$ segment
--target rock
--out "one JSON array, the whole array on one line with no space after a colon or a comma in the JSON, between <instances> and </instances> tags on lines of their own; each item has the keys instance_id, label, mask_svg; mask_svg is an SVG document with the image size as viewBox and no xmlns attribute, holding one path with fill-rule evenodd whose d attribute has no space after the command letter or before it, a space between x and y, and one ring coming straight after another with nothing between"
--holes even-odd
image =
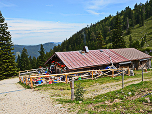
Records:
<instances>
[{"instance_id":1,"label":"rock","mask_svg":"<svg viewBox=\"0 0 152 114\"><path fill-rule=\"evenodd\" d=\"M145 113L144 112L141 108L140 111L141 113Z\"/></svg>"},{"instance_id":2,"label":"rock","mask_svg":"<svg viewBox=\"0 0 152 114\"><path fill-rule=\"evenodd\" d=\"M110 102L109 101L105 101L105 104L109 104Z\"/></svg>"},{"instance_id":3,"label":"rock","mask_svg":"<svg viewBox=\"0 0 152 114\"><path fill-rule=\"evenodd\" d=\"M127 94L131 95L133 93L130 92Z\"/></svg>"},{"instance_id":4,"label":"rock","mask_svg":"<svg viewBox=\"0 0 152 114\"><path fill-rule=\"evenodd\" d=\"M79 101L80 105L82 102L83 101Z\"/></svg>"},{"instance_id":5,"label":"rock","mask_svg":"<svg viewBox=\"0 0 152 114\"><path fill-rule=\"evenodd\" d=\"M146 98L144 99L148 101L149 104L150 102L149 96L148 98Z\"/></svg>"},{"instance_id":6,"label":"rock","mask_svg":"<svg viewBox=\"0 0 152 114\"><path fill-rule=\"evenodd\" d=\"M58 104L56 105L54 106L56 107L62 107L62 104Z\"/></svg>"},{"instance_id":7,"label":"rock","mask_svg":"<svg viewBox=\"0 0 152 114\"><path fill-rule=\"evenodd\" d=\"M117 103L122 101L123 100L115 99L114 99L113 103Z\"/></svg>"}]
</instances>

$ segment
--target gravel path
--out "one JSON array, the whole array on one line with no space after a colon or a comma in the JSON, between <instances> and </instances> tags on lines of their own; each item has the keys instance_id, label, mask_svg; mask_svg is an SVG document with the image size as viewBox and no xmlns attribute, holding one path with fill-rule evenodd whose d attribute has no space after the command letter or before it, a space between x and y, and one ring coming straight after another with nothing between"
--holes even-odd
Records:
<instances>
[{"instance_id":1,"label":"gravel path","mask_svg":"<svg viewBox=\"0 0 152 114\"><path fill-rule=\"evenodd\" d=\"M97 83L91 87L87 88L86 91L87 93L84 94L84 98L92 98L98 95L103 94L108 92L117 90L122 89L122 81L118 81L120 82L113 82L105 84L99 85L101 84ZM124 80L124 87L125 87L132 84L136 84L141 82L141 78L129 78L131 79ZM144 79L144 81L148 81L152 80L152 78L148 79Z\"/></svg>"},{"instance_id":2,"label":"gravel path","mask_svg":"<svg viewBox=\"0 0 152 114\"><path fill-rule=\"evenodd\" d=\"M45 95L40 93L41 92L34 91L31 89L24 89L21 85L17 84L18 80L18 78L14 78L12 79L8 79L0 81L0 114L68 114L67 109L63 108L61 104L56 104L55 102L53 103L49 97Z\"/></svg>"}]
</instances>

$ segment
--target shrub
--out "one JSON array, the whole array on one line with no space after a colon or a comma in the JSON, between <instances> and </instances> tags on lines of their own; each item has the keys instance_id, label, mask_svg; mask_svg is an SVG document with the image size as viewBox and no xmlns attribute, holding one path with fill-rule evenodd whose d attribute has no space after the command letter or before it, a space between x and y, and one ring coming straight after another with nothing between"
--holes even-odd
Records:
<instances>
[{"instance_id":1,"label":"shrub","mask_svg":"<svg viewBox=\"0 0 152 114\"><path fill-rule=\"evenodd\" d=\"M83 101L83 99L84 95L83 97L84 92L83 87L82 88L81 83L77 83L79 84L76 84L77 88L74 94L75 96L75 100L78 101Z\"/></svg>"}]
</instances>

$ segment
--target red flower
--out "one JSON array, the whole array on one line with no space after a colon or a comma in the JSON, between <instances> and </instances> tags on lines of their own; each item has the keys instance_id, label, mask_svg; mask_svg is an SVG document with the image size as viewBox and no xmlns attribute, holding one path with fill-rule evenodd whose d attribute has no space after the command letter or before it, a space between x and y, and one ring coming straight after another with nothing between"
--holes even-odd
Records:
<instances>
[{"instance_id":1,"label":"red flower","mask_svg":"<svg viewBox=\"0 0 152 114\"><path fill-rule=\"evenodd\" d=\"M50 62L52 63L56 62L54 61Z\"/></svg>"}]
</instances>

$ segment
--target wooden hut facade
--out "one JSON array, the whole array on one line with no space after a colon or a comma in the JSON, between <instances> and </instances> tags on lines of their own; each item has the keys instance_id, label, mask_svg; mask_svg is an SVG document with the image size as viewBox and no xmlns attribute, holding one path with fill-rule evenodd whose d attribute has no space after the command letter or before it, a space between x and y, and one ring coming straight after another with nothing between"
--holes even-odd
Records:
<instances>
[{"instance_id":1,"label":"wooden hut facade","mask_svg":"<svg viewBox=\"0 0 152 114\"><path fill-rule=\"evenodd\" d=\"M124 67L134 69L136 68L137 70L143 68L141 67L147 68L151 67L151 60L152 56L151 56L140 51L134 48L130 48L114 49L104 49L92 50L88 50L88 48L86 45L85 48L83 50L79 51L58 52L56 52L44 63L50 66L53 64L55 65L55 69L56 73L68 72L75 71L85 70L100 69L104 69L108 66L112 64L116 66L118 68Z\"/></svg>"}]
</instances>

